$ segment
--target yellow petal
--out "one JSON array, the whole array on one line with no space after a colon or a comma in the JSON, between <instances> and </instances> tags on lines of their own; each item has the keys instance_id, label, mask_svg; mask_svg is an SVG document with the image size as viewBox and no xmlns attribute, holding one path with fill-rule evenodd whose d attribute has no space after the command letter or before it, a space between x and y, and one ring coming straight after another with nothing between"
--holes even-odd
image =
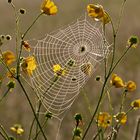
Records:
<instances>
[{"instance_id":1,"label":"yellow petal","mask_svg":"<svg viewBox=\"0 0 140 140\"><path fill-rule=\"evenodd\" d=\"M115 120L120 123L123 124L125 124L127 121L127 116L125 112L120 112L122 113L117 113L119 114L115 115Z\"/></svg>"},{"instance_id":2,"label":"yellow petal","mask_svg":"<svg viewBox=\"0 0 140 140\"><path fill-rule=\"evenodd\" d=\"M8 65L12 64L15 60L15 56L13 52L9 51L6 51L2 53L2 58L4 62Z\"/></svg>"},{"instance_id":3,"label":"yellow petal","mask_svg":"<svg viewBox=\"0 0 140 140\"><path fill-rule=\"evenodd\" d=\"M10 129L11 131L16 132L17 131L15 127L10 127Z\"/></svg>"},{"instance_id":4,"label":"yellow petal","mask_svg":"<svg viewBox=\"0 0 140 140\"><path fill-rule=\"evenodd\" d=\"M53 71L56 72L61 70L61 66L58 64L57 64L53 66Z\"/></svg>"},{"instance_id":5,"label":"yellow petal","mask_svg":"<svg viewBox=\"0 0 140 140\"><path fill-rule=\"evenodd\" d=\"M52 6L54 7L50 8L50 15L52 15L56 14L58 10L56 6Z\"/></svg>"},{"instance_id":6,"label":"yellow petal","mask_svg":"<svg viewBox=\"0 0 140 140\"><path fill-rule=\"evenodd\" d=\"M125 86L123 80L121 79L122 78L117 75L117 74L113 74L112 77L112 79L110 81L111 84L117 88L121 88Z\"/></svg>"},{"instance_id":7,"label":"yellow petal","mask_svg":"<svg viewBox=\"0 0 140 140\"><path fill-rule=\"evenodd\" d=\"M90 16L94 18L99 18L103 17L103 7L101 5L97 4L93 5L95 4L89 4L87 7L87 11L89 15Z\"/></svg>"},{"instance_id":8,"label":"yellow petal","mask_svg":"<svg viewBox=\"0 0 140 140\"><path fill-rule=\"evenodd\" d=\"M140 99L136 99L138 100L134 100L131 104L132 107L136 110L140 108Z\"/></svg>"},{"instance_id":9,"label":"yellow petal","mask_svg":"<svg viewBox=\"0 0 140 140\"><path fill-rule=\"evenodd\" d=\"M55 4L55 3L50 0L46 0L42 3L41 7L41 11L45 14L49 15L53 15L57 13L58 10L56 5Z\"/></svg>"},{"instance_id":10,"label":"yellow petal","mask_svg":"<svg viewBox=\"0 0 140 140\"><path fill-rule=\"evenodd\" d=\"M17 134L21 135L24 131L22 128L18 128L17 130Z\"/></svg>"},{"instance_id":11,"label":"yellow petal","mask_svg":"<svg viewBox=\"0 0 140 140\"><path fill-rule=\"evenodd\" d=\"M127 85L126 83L126 90L130 92L134 91L135 89L136 91L136 86L135 82L131 81L128 81Z\"/></svg>"},{"instance_id":12,"label":"yellow petal","mask_svg":"<svg viewBox=\"0 0 140 140\"><path fill-rule=\"evenodd\" d=\"M25 72L29 75L32 75L33 71L35 70L37 66L36 61L34 57L35 56L30 56L26 58L25 57L22 64L21 65L22 68L24 72Z\"/></svg>"},{"instance_id":13,"label":"yellow petal","mask_svg":"<svg viewBox=\"0 0 140 140\"><path fill-rule=\"evenodd\" d=\"M98 116L97 117L97 122L98 126L105 128L110 126L112 121L112 118L110 114L106 112L100 112Z\"/></svg>"}]
</instances>

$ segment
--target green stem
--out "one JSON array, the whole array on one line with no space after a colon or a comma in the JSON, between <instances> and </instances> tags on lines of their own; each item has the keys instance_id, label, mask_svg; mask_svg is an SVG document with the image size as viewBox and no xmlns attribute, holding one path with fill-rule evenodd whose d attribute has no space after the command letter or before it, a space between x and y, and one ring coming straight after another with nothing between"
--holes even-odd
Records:
<instances>
[{"instance_id":1,"label":"green stem","mask_svg":"<svg viewBox=\"0 0 140 140\"><path fill-rule=\"evenodd\" d=\"M2 132L0 130L0 135L6 140L8 140Z\"/></svg>"},{"instance_id":2,"label":"green stem","mask_svg":"<svg viewBox=\"0 0 140 140\"><path fill-rule=\"evenodd\" d=\"M19 53L17 61L17 78L19 78L20 74L19 76L20 70L20 60L21 62L20 58L22 53L22 49L23 41L21 40L20 50Z\"/></svg>"},{"instance_id":3,"label":"green stem","mask_svg":"<svg viewBox=\"0 0 140 140\"><path fill-rule=\"evenodd\" d=\"M110 92L111 91L107 91L107 95L109 103L110 113L111 111L111 116L113 116L113 108L111 99Z\"/></svg>"},{"instance_id":4,"label":"green stem","mask_svg":"<svg viewBox=\"0 0 140 140\"><path fill-rule=\"evenodd\" d=\"M104 140L104 133L102 129L101 130L101 139Z\"/></svg>"},{"instance_id":5,"label":"green stem","mask_svg":"<svg viewBox=\"0 0 140 140\"><path fill-rule=\"evenodd\" d=\"M116 125L115 131L116 130L114 133L112 140L116 140L121 126L120 124Z\"/></svg>"},{"instance_id":6,"label":"green stem","mask_svg":"<svg viewBox=\"0 0 140 140\"><path fill-rule=\"evenodd\" d=\"M101 92L97 105L94 113L92 117L86 130L83 136L82 140L84 140L84 138L85 138L92 123L97 112L101 102L104 92L105 87L108 80L111 74L116 67L126 54L131 47L131 45L129 46L123 54L118 60L115 64L113 67L113 65L115 57L115 52L116 48L115 50L116 46L116 35L112 21L111 19L111 23L113 31L114 43L113 52L111 64L109 71L107 75L107 77L105 77L105 79Z\"/></svg>"},{"instance_id":7,"label":"green stem","mask_svg":"<svg viewBox=\"0 0 140 140\"><path fill-rule=\"evenodd\" d=\"M36 115L39 121L39 114L42 104L41 100L39 100L39 104L38 109ZM38 128L38 123L36 126L36 134L37 136Z\"/></svg>"},{"instance_id":8,"label":"green stem","mask_svg":"<svg viewBox=\"0 0 140 140\"><path fill-rule=\"evenodd\" d=\"M122 94L122 99L120 107L120 113L121 113L123 109L126 96L126 92L125 90Z\"/></svg>"},{"instance_id":9,"label":"green stem","mask_svg":"<svg viewBox=\"0 0 140 140\"><path fill-rule=\"evenodd\" d=\"M111 17L108 15L111 21L112 28L113 32L114 43L113 44L113 52L112 59L109 71L107 75L106 77L105 75L105 80L102 87L100 96L96 107L92 117L88 125L82 138L82 140L84 140L84 138L85 138L92 123L94 119L99 107L101 103L101 102L104 92L105 87L107 82L109 78L111 73L110 72L113 66L114 59L115 57L115 53L116 39L115 29L112 21Z\"/></svg>"},{"instance_id":10,"label":"green stem","mask_svg":"<svg viewBox=\"0 0 140 140\"><path fill-rule=\"evenodd\" d=\"M41 12L35 19L25 32L22 36L21 40L22 39L23 40L26 35L32 27L34 25L41 15L43 15L43 12Z\"/></svg>"},{"instance_id":11,"label":"green stem","mask_svg":"<svg viewBox=\"0 0 140 140\"><path fill-rule=\"evenodd\" d=\"M113 31L113 48L112 59L111 63L110 70L109 70L111 74L111 70L112 71L115 69L112 70L113 65L115 57L116 45L116 36L117 36L121 21L124 9L124 8L126 1L127 0L124 0L122 4L119 16L119 19L116 30L115 29L113 22L110 16L111 22L111 23Z\"/></svg>"},{"instance_id":12,"label":"green stem","mask_svg":"<svg viewBox=\"0 0 140 140\"><path fill-rule=\"evenodd\" d=\"M96 140L96 139L101 132L101 129L99 129L99 131L93 136L92 140Z\"/></svg>"},{"instance_id":13,"label":"green stem","mask_svg":"<svg viewBox=\"0 0 140 140\"><path fill-rule=\"evenodd\" d=\"M114 63L115 58L116 46L116 34L113 34L113 50L112 55L111 64L109 70L109 72L110 74Z\"/></svg>"},{"instance_id":14,"label":"green stem","mask_svg":"<svg viewBox=\"0 0 140 140\"><path fill-rule=\"evenodd\" d=\"M42 132L42 134L45 140L47 140L47 138L44 133L40 123L38 119L32 104L26 91L24 87L19 78L17 78L17 80L21 87L28 101L33 113L37 123L39 127L41 132Z\"/></svg>"},{"instance_id":15,"label":"green stem","mask_svg":"<svg viewBox=\"0 0 140 140\"><path fill-rule=\"evenodd\" d=\"M110 74L113 72L116 67L124 57L127 53L131 47L133 45L130 45L125 51L120 58L119 58L110 71Z\"/></svg>"},{"instance_id":16,"label":"green stem","mask_svg":"<svg viewBox=\"0 0 140 140\"><path fill-rule=\"evenodd\" d=\"M19 28L19 16L17 12L16 8L13 2L12 1L11 5L14 11L15 18L16 24L16 30L15 28L16 32L15 30L16 40L16 55L18 58L18 42Z\"/></svg>"},{"instance_id":17,"label":"green stem","mask_svg":"<svg viewBox=\"0 0 140 140\"><path fill-rule=\"evenodd\" d=\"M73 131L76 131L78 127L78 123L76 123L75 130ZM73 140L74 140L75 136L75 134L74 132L72 139Z\"/></svg>"},{"instance_id":18,"label":"green stem","mask_svg":"<svg viewBox=\"0 0 140 140\"><path fill-rule=\"evenodd\" d=\"M50 85L44 93L44 94L48 92L51 88L59 79L59 77L57 76L55 77L54 78L54 79ZM39 120L39 114L42 104L41 100L39 100L39 104L37 112L37 117ZM36 134L38 131L38 124L36 128ZM43 99L44 99L44 98L43 97Z\"/></svg>"},{"instance_id":19,"label":"green stem","mask_svg":"<svg viewBox=\"0 0 140 140\"><path fill-rule=\"evenodd\" d=\"M45 127L48 120L48 117L44 122L42 126L43 129ZM39 131L35 134L37 135L32 139L35 140L36 140L41 131Z\"/></svg>"},{"instance_id":20,"label":"green stem","mask_svg":"<svg viewBox=\"0 0 140 140\"><path fill-rule=\"evenodd\" d=\"M34 118L31 124L30 130L29 133L28 140L32 139L31 138L32 130L35 122L35 118Z\"/></svg>"},{"instance_id":21,"label":"green stem","mask_svg":"<svg viewBox=\"0 0 140 140\"><path fill-rule=\"evenodd\" d=\"M118 23L116 29L116 36L120 27L121 21L123 14L126 1L127 0L124 0L121 7L119 17Z\"/></svg>"},{"instance_id":22,"label":"green stem","mask_svg":"<svg viewBox=\"0 0 140 140\"><path fill-rule=\"evenodd\" d=\"M9 140L9 137L3 126L0 124L0 128L3 132L5 136L6 139L7 137L7 140Z\"/></svg>"},{"instance_id":23,"label":"green stem","mask_svg":"<svg viewBox=\"0 0 140 140\"><path fill-rule=\"evenodd\" d=\"M137 124L136 129L134 140L138 140L140 131L140 118L139 116Z\"/></svg>"},{"instance_id":24,"label":"green stem","mask_svg":"<svg viewBox=\"0 0 140 140\"><path fill-rule=\"evenodd\" d=\"M111 70L112 69L115 57L116 47L116 34L114 25L112 19L108 13L109 18L110 18L112 30L113 38L113 49L111 62L109 70L109 74Z\"/></svg>"},{"instance_id":25,"label":"green stem","mask_svg":"<svg viewBox=\"0 0 140 140\"><path fill-rule=\"evenodd\" d=\"M92 116L92 111L91 106L89 100L89 98L88 98L85 90L82 91L84 92L82 92L85 100L87 104L89 111L89 112Z\"/></svg>"},{"instance_id":26,"label":"green stem","mask_svg":"<svg viewBox=\"0 0 140 140\"><path fill-rule=\"evenodd\" d=\"M23 41L24 37L25 37L32 27L43 13L40 13L35 19L25 32L22 36L21 39L20 48L17 61L17 77L19 77L20 65L20 59L22 52Z\"/></svg>"},{"instance_id":27,"label":"green stem","mask_svg":"<svg viewBox=\"0 0 140 140\"><path fill-rule=\"evenodd\" d=\"M4 94L0 99L0 104L2 101L7 95L10 90L10 88L8 88L6 92Z\"/></svg>"},{"instance_id":28,"label":"green stem","mask_svg":"<svg viewBox=\"0 0 140 140\"><path fill-rule=\"evenodd\" d=\"M91 119L88 125L82 138L82 140L84 140L84 138L85 138L92 123L96 114L101 103L101 102L103 95L106 84L110 75L108 75L105 80L103 84L103 87L102 87L100 96L95 110Z\"/></svg>"}]
</instances>

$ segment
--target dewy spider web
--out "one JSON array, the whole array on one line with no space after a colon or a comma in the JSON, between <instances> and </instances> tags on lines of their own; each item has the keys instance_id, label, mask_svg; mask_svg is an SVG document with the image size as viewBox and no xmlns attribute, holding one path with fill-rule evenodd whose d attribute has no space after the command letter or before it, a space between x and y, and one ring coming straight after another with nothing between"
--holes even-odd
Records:
<instances>
[{"instance_id":1,"label":"dewy spider web","mask_svg":"<svg viewBox=\"0 0 140 140\"><path fill-rule=\"evenodd\" d=\"M80 88L84 86L87 80L89 79L90 75L89 73L93 73L95 70L97 65L107 56L110 51L109 49L109 45L105 39L103 33L101 24L92 24L95 22L90 23L86 16L84 16L66 27L59 29L51 34L47 34L47 35L43 40L39 40L34 48L34 55L36 58L37 64L37 68L34 73L31 80L34 88L39 98L42 102L47 111L52 113L54 117L59 119L63 119L65 111L69 109L79 93ZM54 82L55 74L54 76L53 65L59 64L62 68L67 69L66 74L62 75ZM74 65L68 66L68 65L71 61Z\"/></svg>"}]
</instances>

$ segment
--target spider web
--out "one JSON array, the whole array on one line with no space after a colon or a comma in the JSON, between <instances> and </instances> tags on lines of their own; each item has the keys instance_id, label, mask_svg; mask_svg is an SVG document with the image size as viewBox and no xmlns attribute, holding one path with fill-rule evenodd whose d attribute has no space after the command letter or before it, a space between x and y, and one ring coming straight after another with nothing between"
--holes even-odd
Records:
<instances>
[{"instance_id":1,"label":"spider web","mask_svg":"<svg viewBox=\"0 0 140 140\"><path fill-rule=\"evenodd\" d=\"M47 34L45 38L37 41L37 44L33 48L37 63L37 68L33 74L32 79L31 77L32 84L37 94L43 105L47 111L52 113L55 118L62 119L64 116L65 112L69 109L79 93L80 88L82 88L85 84L91 75L87 74L90 65L92 74L96 69L96 68L105 57L107 57L110 51L109 49L109 45L105 39L103 33L101 24L92 24L95 22L90 23L89 19L85 16L78 19L74 22L65 27L59 29L51 34ZM67 64L72 61L74 62L73 66L67 68L68 70L65 75L60 76L58 80L54 82L54 76L53 65L59 64L63 68L67 67Z\"/></svg>"}]
</instances>

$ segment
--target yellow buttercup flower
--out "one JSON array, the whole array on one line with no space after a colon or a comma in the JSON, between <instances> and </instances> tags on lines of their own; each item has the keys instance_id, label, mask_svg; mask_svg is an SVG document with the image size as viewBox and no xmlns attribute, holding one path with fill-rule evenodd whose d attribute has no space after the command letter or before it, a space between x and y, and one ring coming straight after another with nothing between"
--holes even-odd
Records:
<instances>
[{"instance_id":1,"label":"yellow buttercup flower","mask_svg":"<svg viewBox=\"0 0 140 140\"><path fill-rule=\"evenodd\" d=\"M104 10L102 6L98 4L89 4L87 7L87 11L89 16L93 18L97 21L101 21L105 24L109 23L110 21L110 19L108 15Z\"/></svg>"},{"instance_id":2,"label":"yellow buttercup flower","mask_svg":"<svg viewBox=\"0 0 140 140\"><path fill-rule=\"evenodd\" d=\"M28 57L23 59L23 63L21 64L22 70L28 74L28 75L32 75L33 71L35 70L37 66L36 61L34 57L35 56L30 56Z\"/></svg>"},{"instance_id":3,"label":"yellow buttercup flower","mask_svg":"<svg viewBox=\"0 0 140 140\"><path fill-rule=\"evenodd\" d=\"M20 134L24 133L24 129L22 128L20 124L15 124L14 126L10 127L10 130L14 132L19 135L22 135Z\"/></svg>"},{"instance_id":4,"label":"yellow buttercup flower","mask_svg":"<svg viewBox=\"0 0 140 140\"><path fill-rule=\"evenodd\" d=\"M138 100L134 100L131 104L131 108L132 106L134 110L136 110L140 108L140 99L136 99Z\"/></svg>"},{"instance_id":5,"label":"yellow buttercup flower","mask_svg":"<svg viewBox=\"0 0 140 140\"><path fill-rule=\"evenodd\" d=\"M98 116L97 117L97 122L98 126L105 128L110 126L112 121L112 118L110 114L106 112L100 112Z\"/></svg>"},{"instance_id":6,"label":"yellow buttercup flower","mask_svg":"<svg viewBox=\"0 0 140 140\"><path fill-rule=\"evenodd\" d=\"M101 5L97 4L93 5L95 4L89 4L87 7L87 11L89 16L95 18L99 19L103 17L104 13L103 7Z\"/></svg>"},{"instance_id":7,"label":"yellow buttercup flower","mask_svg":"<svg viewBox=\"0 0 140 140\"><path fill-rule=\"evenodd\" d=\"M127 116L125 112L120 112L122 113L118 113L118 114L114 116L117 123L118 122L122 124L125 124L127 121Z\"/></svg>"},{"instance_id":8,"label":"yellow buttercup flower","mask_svg":"<svg viewBox=\"0 0 140 140\"><path fill-rule=\"evenodd\" d=\"M15 60L15 56L13 52L9 51L6 51L2 53L2 58L4 62L8 65L12 64Z\"/></svg>"},{"instance_id":9,"label":"yellow buttercup flower","mask_svg":"<svg viewBox=\"0 0 140 140\"><path fill-rule=\"evenodd\" d=\"M58 64L57 64L53 66L54 75L58 76L62 76L65 75L66 71L67 70L65 70Z\"/></svg>"},{"instance_id":10,"label":"yellow buttercup flower","mask_svg":"<svg viewBox=\"0 0 140 140\"><path fill-rule=\"evenodd\" d=\"M55 15L56 14L58 10L56 5L54 4L55 3L50 0L44 0L44 1L41 6L41 10L44 14L51 15Z\"/></svg>"},{"instance_id":11,"label":"yellow buttercup flower","mask_svg":"<svg viewBox=\"0 0 140 140\"><path fill-rule=\"evenodd\" d=\"M113 74L112 77L112 79L110 81L111 84L117 88L121 88L125 86L123 80L121 79L122 78L117 75L117 74Z\"/></svg>"},{"instance_id":12,"label":"yellow buttercup flower","mask_svg":"<svg viewBox=\"0 0 140 140\"><path fill-rule=\"evenodd\" d=\"M132 81L128 81L126 85L126 91L132 92L132 91L136 90L136 83Z\"/></svg>"}]
</instances>

